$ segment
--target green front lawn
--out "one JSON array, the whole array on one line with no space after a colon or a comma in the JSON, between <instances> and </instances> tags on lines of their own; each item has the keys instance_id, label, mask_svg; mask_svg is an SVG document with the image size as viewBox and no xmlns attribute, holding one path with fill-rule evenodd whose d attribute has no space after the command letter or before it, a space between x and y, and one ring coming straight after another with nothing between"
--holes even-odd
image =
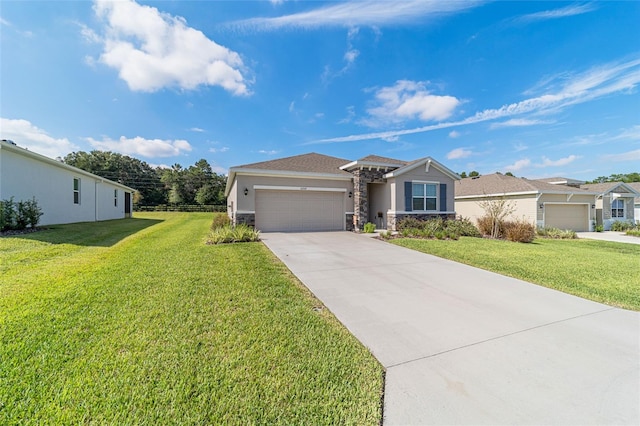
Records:
<instances>
[{"instance_id":1,"label":"green front lawn","mask_svg":"<svg viewBox=\"0 0 640 426\"><path fill-rule=\"evenodd\" d=\"M37 424L380 424L383 369L366 349L320 304L261 243L213 246L204 244L212 218L211 214L139 213L135 219L61 226L28 235L0 238L0 424L32 423Z\"/></svg>"},{"instance_id":2,"label":"green front lawn","mask_svg":"<svg viewBox=\"0 0 640 426\"><path fill-rule=\"evenodd\" d=\"M596 301L633 310L640 310L640 245L627 244L588 240L561 240L537 239L532 243L526 244L497 240L463 237L457 241L446 240L394 239L392 243L534 283Z\"/></svg>"}]
</instances>

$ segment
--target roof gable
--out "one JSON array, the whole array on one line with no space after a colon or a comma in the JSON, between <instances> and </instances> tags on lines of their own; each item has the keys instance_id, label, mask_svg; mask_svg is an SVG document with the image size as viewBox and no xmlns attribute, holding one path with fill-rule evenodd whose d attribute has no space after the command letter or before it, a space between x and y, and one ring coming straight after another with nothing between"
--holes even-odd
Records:
<instances>
[{"instance_id":1,"label":"roof gable","mask_svg":"<svg viewBox=\"0 0 640 426\"><path fill-rule=\"evenodd\" d=\"M424 158L420 159L410 162L403 166L386 174L384 177L387 178L393 177L397 177L414 169L423 165L427 171L431 167L435 168L444 174L456 181L461 177L451 170L435 160L429 156Z\"/></svg>"},{"instance_id":2,"label":"roof gable","mask_svg":"<svg viewBox=\"0 0 640 426\"><path fill-rule=\"evenodd\" d=\"M629 184L622 182L604 182L606 183L589 184L581 185L580 187L586 190L598 192L600 194L605 194L616 191L619 192L623 192L638 193L640 196L640 191L637 190Z\"/></svg>"}]
</instances>

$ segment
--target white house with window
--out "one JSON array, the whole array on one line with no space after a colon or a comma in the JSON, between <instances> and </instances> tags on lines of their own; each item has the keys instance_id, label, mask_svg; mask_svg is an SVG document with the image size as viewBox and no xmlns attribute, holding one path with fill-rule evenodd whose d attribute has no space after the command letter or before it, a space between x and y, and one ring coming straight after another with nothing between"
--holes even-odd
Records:
<instances>
[{"instance_id":1,"label":"white house with window","mask_svg":"<svg viewBox=\"0 0 640 426\"><path fill-rule=\"evenodd\" d=\"M43 212L39 225L44 225L106 220L130 217L132 213L132 202L134 190L128 187L20 147L9 141L3 139L0 143L0 200L7 200L13 197L14 201L29 200L35 198Z\"/></svg>"},{"instance_id":2,"label":"white house with window","mask_svg":"<svg viewBox=\"0 0 640 426\"><path fill-rule=\"evenodd\" d=\"M631 222L635 223L636 220L634 208L634 202L635 198L640 197L640 191L635 190L631 185L621 182L608 182L596 184L587 184L581 185L581 188L598 193L596 200L596 221L598 225L602 225L605 230L610 230L613 223L617 221Z\"/></svg>"}]
</instances>

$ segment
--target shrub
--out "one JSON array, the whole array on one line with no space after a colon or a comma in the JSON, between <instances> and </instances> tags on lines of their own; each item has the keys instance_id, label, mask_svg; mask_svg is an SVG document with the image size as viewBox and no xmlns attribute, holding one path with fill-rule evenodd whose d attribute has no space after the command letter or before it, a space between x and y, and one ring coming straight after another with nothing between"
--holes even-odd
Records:
<instances>
[{"instance_id":1,"label":"shrub","mask_svg":"<svg viewBox=\"0 0 640 426\"><path fill-rule=\"evenodd\" d=\"M484 216L477 219L477 222L479 231L482 235L494 237L495 238L502 238L504 235L504 222L500 220L496 223L494 223L494 219L489 216Z\"/></svg>"},{"instance_id":2,"label":"shrub","mask_svg":"<svg viewBox=\"0 0 640 426\"><path fill-rule=\"evenodd\" d=\"M626 231L626 235L637 236L635 237L640 237L640 228L635 228Z\"/></svg>"},{"instance_id":3,"label":"shrub","mask_svg":"<svg viewBox=\"0 0 640 426\"><path fill-rule=\"evenodd\" d=\"M0 231L10 230L17 229L17 214L15 204L12 197L8 200L1 200L0 219Z\"/></svg>"},{"instance_id":4,"label":"shrub","mask_svg":"<svg viewBox=\"0 0 640 426\"><path fill-rule=\"evenodd\" d=\"M596 225L595 228L595 232L603 232L604 230L604 229L603 225Z\"/></svg>"},{"instance_id":5,"label":"shrub","mask_svg":"<svg viewBox=\"0 0 640 426\"><path fill-rule=\"evenodd\" d=\"M376 226L374 223L368 222L366 224L365 222L363 229L365 233L372 233L375 231L376 227Z\"/></svg>"},{"instance_id":6,"label":"shrub","mask_svg":"<svg viewBox=\"0 0 640 426\"><path fill-rule=\"evenodd\" d=\"M217 228L218 228L230 225L230 219L226 213L214 213L213 218L212 224L210 229L213 230Z\"/></svg>"},{"instance_id":7,"label":"shrub","mask_svg":"<svg viewBox=\"0 0 640 426\"><path fill-rule=\"evenodd\" d=\"M630 221L614 221L611 227L611 231L621 232L634 228L634 224Z\"/></svg>"},{"instance_id":8,"label":"shrub","mask_svg":"<svg viewBox=\"0 0 640 426\"><path fill-rule=\"evenodd\" d=\"M504 224L505 218L515 211L515 208L512 200L502 199L498 199L481 201L477 204L485 211L484 220L484 226L489 225L488 232L481 231L486 235L490 236L493 238L502 238L504 235Z\"/></svg>"},{"instance_id":9,"label":"shrub","mask_svg":"<svg viewBox=\"0 0 640 426\"><path fill-rule=\"evenodd\" d=\"M561 230L557 228L551 227L546 227L544 228L538 228L536 232L538 236L546 238L555 239L576 239L577 237L576 232L572 230Z\"/></svg>"},{"instance_id":10,"label":"shrub","mask_svg":"<svg viewBox=\"0 0 640 426\"><path fill-rule=\"evenodd\" d=\"M240 224L233 227L228 225L215 228L211 230L206 244L220 244L225 243L248 242L252 242L259 241L259 235L260 231L254 229L245 224Z\"/></svg>"},{"instance_id":11,"label":"shrub","mask_svg":"<svg viewBox=\"0 0 640 426\"><path fill-rule=\"evenodd\" d=\"M518 219L514 221L507 221L503 222L504 232L505 237L510 241L516 242L529 243L533 241L535 237L536 233L535 226L531 223L523 219Z\"/></svg>"},{"instance_id":12,"label":"shrub","mask_svg":"<svg viewBox=\"0 0 640 426\"><path fill-rule=\"evenodd\" d=\"M411 217L406 217L398 222L397 227L398 231L401 231L405 229L415 228L416 229L422 229L424 222L424 221Z\"/></svg>"},{"instance_id":13,"label":"shrub","mask_svg":"<svg viewBox=\"0 0 640 426\"><path fill-rule=\"evenodd\" d=\"M447 230L451 230L456 232L458 236L481 237L481 235L477 227L473 224L471 220L467 218L461 217L455 220L450 220L446 222Z\"/></svg>"}]
</instances>

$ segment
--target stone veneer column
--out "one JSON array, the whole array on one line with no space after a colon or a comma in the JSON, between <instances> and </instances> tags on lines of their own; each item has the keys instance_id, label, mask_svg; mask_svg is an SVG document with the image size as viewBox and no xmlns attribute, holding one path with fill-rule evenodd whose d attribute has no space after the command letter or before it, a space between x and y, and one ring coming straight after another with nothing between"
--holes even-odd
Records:
<instances>
[{"instance_id":1,"label":"stone veneer column","mask_svg":"<svg viewBox=\"0 0 640 426\"><path fill-rule=\"evenodd\" d=\"M354 230L362 230L365 223L366 223L368 216L368 197L367 186L368 180L363 170L358 169L354 171L354 217L353 215Z\"/></svg>"}]
</instances>

